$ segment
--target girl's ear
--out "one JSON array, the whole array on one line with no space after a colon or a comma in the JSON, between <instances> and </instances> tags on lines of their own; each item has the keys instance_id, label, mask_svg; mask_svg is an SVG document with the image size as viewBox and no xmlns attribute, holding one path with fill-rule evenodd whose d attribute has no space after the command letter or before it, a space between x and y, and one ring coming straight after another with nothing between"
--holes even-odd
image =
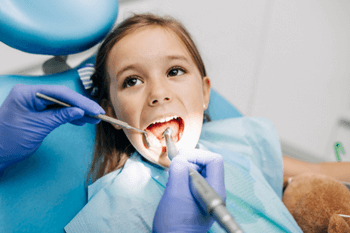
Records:
<instances>
[{"instance_id":1,"label":"girl's ear","mask_svg":"<svg viewBox=\"0 0 350 233\"><path fill-rule=\"evenodd\" d=\"M209 78L209 77L206 76L202 78L203 94L204 100L204 104L203 106L205 111L208 107L210 98L210 94L211 82Z\"/></svg>"},{"instance_id":2,"label":"girl's ear","mask_svg":"<svg viewBox=\"0 0 350 233\"><path fill-rule=\"evenodd\" d=\"M114 109L111 102L106 99L103 99L101 102L101 106L105 111L105 115L110 117L118 119L117 118L117 117L115 113ZM111 124L114 128L118 130L119 130L123 128L117 125Z\"/></svg>"}]
</instances>

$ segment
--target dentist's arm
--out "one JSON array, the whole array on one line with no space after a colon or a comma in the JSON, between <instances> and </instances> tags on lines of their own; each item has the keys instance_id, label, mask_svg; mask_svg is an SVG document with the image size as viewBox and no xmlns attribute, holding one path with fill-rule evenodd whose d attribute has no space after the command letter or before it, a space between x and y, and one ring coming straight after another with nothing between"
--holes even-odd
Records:
<instances>
[{"instance_id":1,"label":"dentist's arm","mask_svg":"<svg viewBox=\"0 0 350 233\"><path fill-rule=\"evenodd\" d=\"M214 222L214 219L199 208L198 204L193 196L194 195L191 191L189 177L189 166L201 173L201 174L215 191L225 200L226 198L224 180L224 167L222 158L220 155L207 151L196 149L192 150L180 150L178 155L173 159L169 168L169 179L164 193L156 212L153 223L153 232L207 232Z\"/></svg>"},{"instance_id":2,"label":"dentist's arm","mask_svg":"<svg viewBox=\"0 0 350 233\"><path fill-rule=\"evenodd\" d=\"M64 86L56 86L40 85L34 86L19 84L12 89L0 108L0 171L12 164L22 160L35 152L41 144L45 137L53 130L59 126L68 122L77 125L83 125L87 123L97 124L99 120L84 115L84 114L93 115L104 114L104 110L96 103L88 98L83 96ZM47 108L54 103L35 97L37 92L53 97L77 107L63 108Z\"/></svg>"}]
</instances>

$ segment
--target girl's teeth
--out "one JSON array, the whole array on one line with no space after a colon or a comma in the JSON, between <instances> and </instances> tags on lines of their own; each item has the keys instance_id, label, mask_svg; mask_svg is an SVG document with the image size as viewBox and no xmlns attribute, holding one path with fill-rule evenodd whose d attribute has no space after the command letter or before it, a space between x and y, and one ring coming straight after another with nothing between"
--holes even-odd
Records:
<instances>
[{"instance_id":1,"label":"girl's teeth","mask_svg":"<svg viewBox=\"0 0 350 233\"><path fill-rule=\"evenodd\" d=\"M162 123L167 122L173 119L177 119L179 117L173 116L172 117L168 117L158 120L151 124L152 125L156 123Z\"/></svg>"}]
</instances>

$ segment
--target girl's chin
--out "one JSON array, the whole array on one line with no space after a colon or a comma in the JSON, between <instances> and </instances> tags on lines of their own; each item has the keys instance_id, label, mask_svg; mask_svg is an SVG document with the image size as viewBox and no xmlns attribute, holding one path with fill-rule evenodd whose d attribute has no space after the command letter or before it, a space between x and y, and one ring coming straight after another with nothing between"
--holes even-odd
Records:
<instances>
[{"instance_id":1,"label":"girl's chin","mask_svg":"<svg viewBox=\"0 0 350 233\"><path fill-rule=\"evenodd\" d=\"M144 153L140 153L143 157L152 163L156 164L162 167L164 167L166 168L170 166L170 161L166 152L167 151L162 151L162 148L158 148L157 152L153 150L151 151L144 151Z\"/></svg>"},{"instance_id":2,"label":"girl's chin","mask_svg":"<svg viewBox=\"0 0 350 233\"><path fill-rule=\"evenodd\" d=\"M167 167L169 167L171 162L166 152L161 152L163 153L159 156L157 164L163 167L169 168Z\"/></svg>"}]
</instances>

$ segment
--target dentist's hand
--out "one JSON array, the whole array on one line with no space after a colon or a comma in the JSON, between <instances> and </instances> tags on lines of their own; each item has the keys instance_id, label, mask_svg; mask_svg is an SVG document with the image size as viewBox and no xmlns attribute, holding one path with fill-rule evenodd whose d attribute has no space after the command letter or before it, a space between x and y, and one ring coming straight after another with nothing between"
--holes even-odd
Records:
<instances>
[{"instance_id":1,"label":"dentist's hand","mask_svg":"<svg viewBox=\"0 0 350 233\"><path fill-rule=\"evenodd\" d=\"M14 86L0 108L0 171L12 163L17 162L34 153L41 144L45 137L53 130L62 124L69 122L76 125L83 125L87 123L97 124L100 120L83 115L85 114L92 115L105 114L104 110L95 102L83 96L64 86L53 86L41 85L33 86L21 84ZM36 97L36 91L77 107L61 108L46 108L50 105L55 104L50 101L44 100Z\"/></svg>"},{"instance_id":2,"label":"dentist's hand","mask_svg":"<svg viewBox=\"0 0 350 233\"><path fill-rule=\"evenodd\" d=\"M222 156L209 151L199 150L200 149L186 150L182 149L177 156L173 159L169 168L169 179L165 191L157 209L153 222L153 232L207 232L210 228L214 221L214 219L208 214L200 209L194 197L198 198L198 193L191 189L189 178L189 166L201 173L202 175L214 190L225 200L226 198L224 180L224 168Z\"/></svg>"}]
</instances>

